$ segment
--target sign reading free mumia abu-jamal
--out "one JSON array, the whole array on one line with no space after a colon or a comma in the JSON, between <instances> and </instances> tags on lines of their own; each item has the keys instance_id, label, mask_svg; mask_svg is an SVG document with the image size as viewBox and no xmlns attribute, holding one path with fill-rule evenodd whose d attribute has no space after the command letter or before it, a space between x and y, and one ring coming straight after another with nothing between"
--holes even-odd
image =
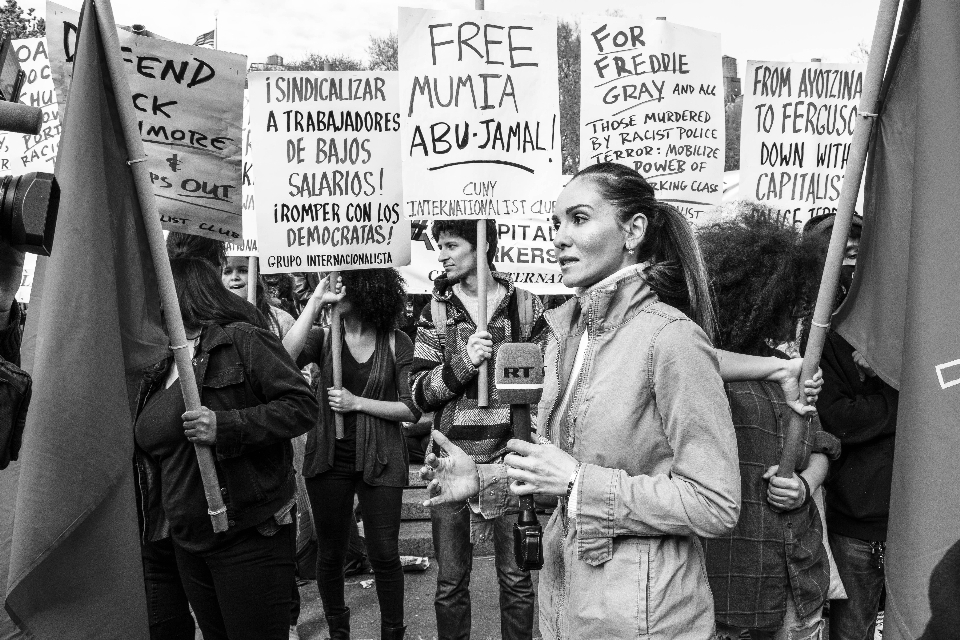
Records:
<instances>
[{"instance_id":1,"label":"sign reading free mumia abu-jamal","mask_svg":"<svg viewBox=\"0 0 960 640\"><path fill-rule=\"evenodd\" d=\"M303 72L260 72L249 74L251 142L258 158L255 166L257 239L262 273L347 270L408 265L410 258L410 226L401 209L399 84L396 72Z\"/></svg>"},{"instance_id":2,"label":"sign reading free mumia abu-jamal","mask_svg":"<svg viewBox=\"0 0 960 640\"><path fill-rule=\"evenodd\" d=\"M404 210L410 219L475 218L503 216L540 217L556 198L561 172L560 154L558 68L555 17L539 15L517 15L478 11L441 11L400 8L398 33L400 68Z\"/></svg>"}]
</instances>

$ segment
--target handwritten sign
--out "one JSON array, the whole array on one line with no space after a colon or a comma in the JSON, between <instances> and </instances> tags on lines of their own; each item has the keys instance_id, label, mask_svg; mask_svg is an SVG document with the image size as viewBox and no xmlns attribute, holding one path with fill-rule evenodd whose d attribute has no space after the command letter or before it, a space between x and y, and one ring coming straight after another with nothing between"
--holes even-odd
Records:
<instances>
[{"instance_id":1,"label":"handwritten sign","mask_svg":"<svg viewBox=\"0 0 960 640\"><path fill-rule=\"evenodd\" d=\"M724 159L724 114L720 35L660 20L650 21L615 17L583 16L581 23L581 167L593 163L616 162L633 168L647 179L656 190L658 197L673 204L692 221L721 203Z\"/></svg>"},{"instance_id":2,"label":"handwritten sign","mask_svg":"<svg viewBox=\"0 0 960 640\"><path fill-rule=\"evenodd\" d=\"M225 247L227 256L258 256L256 237L257 238L253 169L252 138L248 89L244 90L242 148L242 184L241 188L242 208L242 240L228 242Z\"/></svg>"},{"instance_id":3,"label":"handwritten sign","mask_svg":"<svg viewBox=\"0 0 960 640\"><path fill-rule=\"evenodd\" d=\"M864 64L787 63L748 61L744 84L744 98L741 135L741 197L773 206L786 221L800 225L814 215L836 212L845 169L849 156L853 132L858 116L858 104L863 88Z\"/></svg>"},{"instance_id":4,"label":"handwritten sign","mask_svg":"<svg viewBox=\"0 0 960 640\"><path fill-rule=\"evenodd\" d=\"M162 223L165 229L225 240L241 239L241 141L242 99L246 69L246 56L177 43L118 30L123 59L127 66L134 107L139 117L139 124ZM65 106L71 82L79 12L48 2L47 31L49 35L51 69L61 107Z\"/></svg>"},{"instance_id":5,"label":"handwritten sign","mask_svg":"<svg viewBox=\"0 0 960 640\"><path fill-rule=\"evenodd\" d=\"M496 270L510 275L517 285L539 295L562 294L572 294L573 290L563 286L553 243L553 231L548 221L504 218L496 221L498 236L498 245L494 261ZM411 264L399 269L407 283L408 294L432 293L434 280L444 273L439 261L439 249L433 240L430 230L432 223L424 219L412 222L412 233Z\"/></svg>"},{"instance_id":6,"label":"handwritten sign","mask_svg":"<svg viewBox=\"0 0 960 640\"><path fill-rule=\"evenodd\" d=\"M261 272L266 273L343 270L397 266L409 263L410 239L401 207L399 82L396 72L259 72L249 75L252 142L258 156L256 211Z\"/></svg>"},{"instance_id":7,"label":"handwritten sign","mask_svg":"<svg viewBox=\"0 0 960 640\"><path fill-rule=\"evenodd\" d=\"M502 216L537 217L535 211L556 197L555 188L561 172L558 106L557 26L555 17L516 15L479 11L441 11L401 8L399 12L399 42L404 209L409 218L423 219Z\"/></svg>"},{"instance_id":8,"label":"handwritten sign","mask_svg":"<svg viewBox=\"0 0 960 640\"><path fill-rule=\"evenodd\" d=\"M59 145L61 130L58 106L51 77L47 46L44 37L12 40L12 46L25 76L20 102L27 105L41 108L43 113L42 130L37 136L0 131L0 176L17 175L35 171L52 173ZM15 298L21 302L29 302L36 261L36 255L27 254L21 284Z\"/></svg>"}]
</instances>

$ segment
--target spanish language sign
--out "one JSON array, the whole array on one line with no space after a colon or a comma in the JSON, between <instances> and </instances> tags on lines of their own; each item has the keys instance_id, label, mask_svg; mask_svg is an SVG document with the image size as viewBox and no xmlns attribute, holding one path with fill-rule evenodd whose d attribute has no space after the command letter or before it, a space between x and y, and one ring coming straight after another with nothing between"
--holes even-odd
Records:
<instances>
[{"instance_id":1,"label":"spanish language sign","mask_svg":"<svg viewBox=\"0 0 960 640\"><path fill-rule=\"evenodd\" d=\"M134 107L138 113L140 130L162 223L165 229L230 241L241 239L241 137L242 105L246 63L245 56L138 35L118 29L123 59L127 66ZM71 79L79 13L48 1L47 28L52 74L61 108L66 104Z\"/></svg>"},{"instance_id":2,"label":"spanish language sign","mask_svg":"<svg viewBox=\"0 0 960 640\"><path fill-rule=\"evenodd\" d=\"M0 131L0 176L17 175L35 171L52 173L59 145L61 126L48 57L48 52L45 38L14 39L11 43L25 77L20 99L21 103L43 109L42 130L37 136ZM29 302L36 261L35 254L27 254L23 274L16 298L19 302Z\"/></svg>"},{"instance_id":3,"label":"spanish language sign","mask_svg":"<svg viewBox=\"0 0 960 640\"><path fill-rule=\"evenodd\" d=\"M508 274L517 285L539 295L572 294L573 290L563 285L553 243L553 231L548 221L501 218L496 221L498 236L498 246L494 262L496 270ZM432 293L435 278L445 273L439 261L439 250L430 232L431 221L420 220L412 222L411 264L399 270L407 283L407 291L411 294Z\"/></svg>"},{"instance_id":4,"label":"spanish language sign","mask_svg":"<svg viewBox=\"0 0 960 640\"><path fill-rule=\"evenodd\" d=\"M425 219L504 216L540 217L545 202L553 201L561 170L560 153L558 67L556 38L557 26L555 17L514 15L480 11L441 11L399 8L399 43L404 209L408 217Z\"/></svg>"},{"instance_id":5,"label":"spanish language sign","mask_svg":"<svg viewBox=\"0 0 960 640\"><path fill-rule=\"evenodd\" d=\"M254 192L253 161L250 121L249 93L246 89L244 93L243 112L242 153L242 183L241 187L242 209L242 239L228 242L226 246L226 255L231 256L257 256L257 235Z\"/></svg>"},{"instance_id":6,"label":"spanish language sign","mask_svg":"<svg viewBox=\"0 0 960 640\"><path fill-rule=\"evenodd\" d=\"M673 204L692 221L721 203L724 162L724 114L720 35L664 21L600 16L581 17L581 105L580 166L613 161L635 169L655 187L658 197Z\"/></svg>"},{"instance_id":7,"label":"spanish language sign","mask_svg":"<svg viewBox=\"0 0 960 640\"><path fill-rule=\"evenodd\" d=\"M748 61L745 79L741 137L741 197L771 205L788 221L798 225L816 215L836 212L842 183L858 113L858 104L862 92L865 64L788 63Z\"/></svg>"},{"instance_id":8,"label":"spanish language sign","mask_svg":"<svg viewBox=\"0 0 960 640\"><path fill-rule=\"evenodd\" d=\"M257 154L256 207L260 268L263 273L344 270L398 266L410 263L410 227L401 209L399 84L397 72L262 72L249 74L252 142Z\"/></svg>"}]
</instances>

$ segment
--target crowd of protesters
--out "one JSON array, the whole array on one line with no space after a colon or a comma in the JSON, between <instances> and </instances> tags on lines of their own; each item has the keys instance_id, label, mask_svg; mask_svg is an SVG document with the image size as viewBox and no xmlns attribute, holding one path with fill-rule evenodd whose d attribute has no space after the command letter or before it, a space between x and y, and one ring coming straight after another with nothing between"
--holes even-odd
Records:
<instances>
[{"instance_id":1,"label":"crowd of protesters","mask_svg":"<svg viewBox=\"0 0 960 640\"><path fill-rule=\"evenodd\" d=\"M883 596L883 560L898 396L836 332L828 334L819 376L800 385L800 360L785 355L803 349L833 217L820 215L799 231L757 205L696 230L633 169L602 163L579 172L558 196L554 217L556 256L571 297L536 297L491 268L498 241L493 222L486 224L487 255L479 255L475 221L438 221L431 227L443 270L431 296L409 296L401 276L392 268L345 272L335 281L313 274L249 277L246 258L226 257L219 242L175 234L168 238L171 266L203 407L187 412L172 355L144 373L136 408L134 465L151 638L191 638L262 639L297 637L300 580L315 577L331 639L351 637L343 583L357 539L356 499L363 522L367 557L374 573L383 639L404 638L404 576L399 553L402 496L411 463L424 463L438 572L435 605L437 636L442 639L470 638L472 549L484 536L493 538L503 639L533 638L535 625L534 580L539 580L539 632L548 638L798 638L821 638L828 614L830 640L870 639ZM544 388L533 442L514 439L514 415L489 379L489 405L479 404L478 369L507 342L536 342L544 353ZM19 259L8 247L0 247L0 371L3 375L0 435L16 432L25 380L17 366L21 316L10 277ZM553 498L543 540L544 565L538 576L518 567L512 546L518 495ZM213 532L193 445L211 445L229 522L226 533ZM778 464L791 411L805 416L807 428L795 474L779 478ZM859 240L859 221L848 240L838 304L850 288ZM340 347L343 385L335 386L332 360ZM248 287L255 287L255 304L246 303Z\"/></svg>"}]
</instances>

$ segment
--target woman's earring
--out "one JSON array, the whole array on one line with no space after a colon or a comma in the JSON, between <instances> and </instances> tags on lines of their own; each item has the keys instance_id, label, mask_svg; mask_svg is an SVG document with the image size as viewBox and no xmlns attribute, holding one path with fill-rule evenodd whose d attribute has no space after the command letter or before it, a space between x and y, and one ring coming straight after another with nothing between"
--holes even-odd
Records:
<instances>
[{"instance_id":1,"label":"woman's earring","mask_svg":"<svg viewBox=\"0 0 960 640\"><path fill-rule=\"evenodd\" d=\"M625 245L625 249L626 249L628 254L632 255L635 253L635 249L631 248L627 248Z\"/></svg>"}]
</instances>

